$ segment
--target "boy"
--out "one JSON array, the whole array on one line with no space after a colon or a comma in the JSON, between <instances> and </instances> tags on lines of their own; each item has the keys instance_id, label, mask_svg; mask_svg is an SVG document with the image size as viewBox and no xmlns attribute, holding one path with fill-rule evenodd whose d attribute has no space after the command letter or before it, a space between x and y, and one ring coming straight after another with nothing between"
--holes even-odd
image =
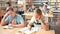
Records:
<instances>
[{"instance_id":1,"label":"boy","mask_svg":"<svg viewBox=\"0 0 60 34\"><path fill-rule=\"evenodd\" d=\"M42 19L43 18L42 11L39 9L37 9L35 14L33 16L31 20L28 25L29 30L33 29L31 28L33 27L37 32L37 29L41 28L41 25L44 30L48 30L49 26L48 28L48 21L44 21L46 20L46 18Z\"/></svg>"}]
</instances>

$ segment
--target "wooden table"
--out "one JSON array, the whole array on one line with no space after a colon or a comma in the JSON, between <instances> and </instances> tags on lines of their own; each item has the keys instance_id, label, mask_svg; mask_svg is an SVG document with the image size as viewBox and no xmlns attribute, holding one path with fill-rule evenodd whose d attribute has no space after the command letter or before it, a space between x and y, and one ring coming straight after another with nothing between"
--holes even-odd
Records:
<instances>
[{"instance_id":1,"label":"wooden table","mask_svg":"<svg viewBox=\"0 0 60 34\"><path fill-rule=\"evenodd\" d=\"M33 16L34 13L25 13L21 15L28 16ZM43 14L43 16L48 17L53 17L53 15L49 14L45 14L47 15Z\"/></svg>"},{"instance_id":2,"label":"wooden table","mask_svg":"<svg viewBox=\"0 0 60 34\"><path fill-rule=\"evenodd\" d=\"M25 22L29 23L29 22L33 15L33 13L23 13L25 14L21 14L25 17Z\"/></svg>"},{"instance_id":3,"label":"wooden table","mask_svg":"<svg viewBox=\"0 0 60 34\"><path fill-rule=\"evenodd\" d=\"M49 17L53 17L53 15L47 14L42 16Z\"/></svg>"},{"instance_id":4,"label":"wooden table","mask_svg":"<svg viewBox=\"0 0 60 34\"><path fill-rule=\"evenodd\" d=\"M29 16L33 16L33 13L25 13L21 15Z\"/></svg>"},{"instance_id":5,"label":"wooden table","mask_svg":"<svg viewBox=\"0 0 60 34\"><path fill-rule=\"evenodd\" d=\"M24 33L20 33L17 31L21 28L16 28L8 29L4 29L1 25L0 28L0 34L22 34ZM55 34L55 31L53 30L46 31L42 29L41 28L38 32L34 33L31 34Z\"/></svg>"}]
</instances>

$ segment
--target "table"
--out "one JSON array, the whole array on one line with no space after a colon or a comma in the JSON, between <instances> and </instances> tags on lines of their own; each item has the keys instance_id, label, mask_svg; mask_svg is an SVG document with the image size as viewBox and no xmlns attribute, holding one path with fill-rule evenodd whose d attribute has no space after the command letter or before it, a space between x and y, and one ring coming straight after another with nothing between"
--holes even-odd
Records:
<instances>
[{"instance_id":1,"label":"table","mask_svg":"<svg viewBox=\"0 0 60 34\"><path fill-rule=\"evenodd\" d=\"M21 28L16 28L8 29L4 29L1 25L0 28L0 34L22 34L24 33L20 33L17 31ZM42 29L41 28L38 32L34 33L31 34L55 34L55 31L53 30L46 31Z\"/></svg>"},{"instance_id":2,"label":"table","mask_svg":"<svg viewBox=\"0 0 60 34\"><path fill-rule=\"evenodd\" d=\"M33 13L25 13L21 15L29 16L33 16Z\"/></svg>"},{"instance_id":3,"label":"table","mask_svg":"<svg viewBox=\"0 0 60 34\"><path fill-rule=\"evenodd\" d=\"M22 14L25 18L25 22L29 23L30 20L33 15L33 13L29 13L31 12Z\"/></svg>"},{"instance_id":4,"label":"table","mask_svg":"<svg viewBox=\"0 0 60 34\"><path fill-rule=\"evenodd\" d=\"M25 13L21 15L28 16L33 16L34 13ZM53 15L48 14L44 15L43 13L43 16L48 17L53 17Z\"/></svg>"},{"instance_id":5,"label":"table","mask_svg":"<svg viewBox=\"0 0 60 34\"><path fill-rule=\"evenodd\" d=\"M53 14L46 14L44 15L43 13L43 17L44 16L48 19L49 25L49 29L54 29L55 23L54 25L53 16L54 18Z\"/></svg>"},{"instance_id":6,"label":"table","mask_svg":"<svg viewBox=\"0 0 60 34\"><path fill-rule=\"evenodd\" d=\"M30 20L34 13L25 13L21 15L25 16L25 20ZM52 22L53 14L45 14L47 15L43 14L43 16L51 19L51 23Z\"/></svg>"}]
</instances>

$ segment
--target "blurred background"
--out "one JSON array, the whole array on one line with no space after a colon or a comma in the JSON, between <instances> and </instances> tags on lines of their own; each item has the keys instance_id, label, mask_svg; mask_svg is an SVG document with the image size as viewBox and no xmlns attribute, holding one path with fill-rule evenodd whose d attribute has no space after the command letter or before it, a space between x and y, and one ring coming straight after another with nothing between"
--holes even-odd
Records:
<instances>
[{"instance_id":1,"label":"blurred background","mask_svg":"<svg viewBox=\"0 0 60 34\"><path fill-rule=\"evenodd\" d=\"M44 4L48 4L48 5L51 9L53 11L53 15L54 17L52 17L52 19L49 21L52 22L50 23L52 27L54 29L56 34L60 34L60 0L0 0L0 22L6 12L7 12L5 11L7 7L10 7L10 6L14 8L14 11L16 11L16 13L18 13L20 6L20 4L23 5L23 8L26 13L26 10L33 5L36 6L36 8L43 8ZM52 24L51 23L52 23Z\"/></svg>"}]
</instances>

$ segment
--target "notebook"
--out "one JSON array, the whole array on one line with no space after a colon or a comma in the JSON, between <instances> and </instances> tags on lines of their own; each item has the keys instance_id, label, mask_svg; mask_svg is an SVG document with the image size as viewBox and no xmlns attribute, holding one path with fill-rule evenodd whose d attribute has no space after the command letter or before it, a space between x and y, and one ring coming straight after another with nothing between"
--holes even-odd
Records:
<instances>
[{"instance_id":1,"label":"notebook","mask_svg":"<svg viewBox=\"0 0 60 34\"><path fill-rule=\"evenodd\" d=\"M35 27L30 30L26 27L21 29L20 28L19 32L22 32L26 34L30 34L34 32L37 32L39 28L37 28Z\"/></svg>"}]
</instances>

